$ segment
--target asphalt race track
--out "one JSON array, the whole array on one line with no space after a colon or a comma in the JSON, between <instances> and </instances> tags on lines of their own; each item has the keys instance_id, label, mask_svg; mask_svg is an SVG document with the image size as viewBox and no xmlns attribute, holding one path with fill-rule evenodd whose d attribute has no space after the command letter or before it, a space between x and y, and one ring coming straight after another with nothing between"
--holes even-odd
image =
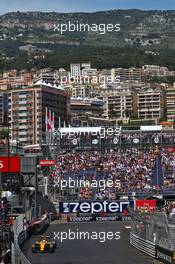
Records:
<instances>
[{"instance_id":1,"label":"asphalt race track","mask_svg":"<svg viewBox=\"0 0 175 264\"><path fill-rule=\"evenodd\" d=\"M93 232L91 231L102 232L112 232L114 233L118 231L120 232L120 240L108 240L102 244L97 240L67 240L61 243L57 238L57 247L54 253L42 253L33 254L31 251L31 247L35 240L41 236L33 236L29 241L25 243L23 251L32 264L99 264L151 264L156 264L161 263L145 255L129 245L129 235L130 229L126 229L125 226L130 224L127 222L91 222L87 223L68 223L57 224L55 223L51 224L46 233L54 237L54 231L57 235L58 232L71 230L76 232L78 227L78 231Z\"/></svg>"}]
</instances>

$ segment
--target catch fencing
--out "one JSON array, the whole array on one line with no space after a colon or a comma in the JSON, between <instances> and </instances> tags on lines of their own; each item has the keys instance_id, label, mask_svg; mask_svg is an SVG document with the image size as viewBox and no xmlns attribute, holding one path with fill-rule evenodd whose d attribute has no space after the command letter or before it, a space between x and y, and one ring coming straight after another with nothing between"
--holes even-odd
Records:
<instances>
[{"instance_id":1,"label":"catch fencing","mask_svg":"<svg viewBox=\"0 0 175 264\"><path fill-rule=\"evenodd\" d=\"M170 222L168 217L165 212L143 213L139 211L130 210L132 221L132 226L130 236L130 244L141 251L149 255L162 261L168 261L165 263L174 263L175 243L175 222Z\"/></svg>"},{"instance_id":2,"label":"catch fencing","mask_svg":"<svg viewBox=\"0 0 175 264\"><path fill-rule=\"evenodd\" d=\"M34 222L29 226L27 228L26 223L26 219L24 214L23 214L18 217L13 225L13 230L14 238L12 244L12 250L11 254L12 258L12 264L31 264L31 263L26 257L22 251L22 249L21 248L24 243L25 242L29 239L32 234L37 234L44 231L48 226L50 221L47 215L43 215L39 220Z\"/></svg>"}]
</instances>

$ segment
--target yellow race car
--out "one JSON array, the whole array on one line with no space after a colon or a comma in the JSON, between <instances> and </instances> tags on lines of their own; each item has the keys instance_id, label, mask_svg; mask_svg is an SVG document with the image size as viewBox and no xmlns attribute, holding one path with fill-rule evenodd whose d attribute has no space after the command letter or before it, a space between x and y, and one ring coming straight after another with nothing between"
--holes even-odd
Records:
<instances>
[{"instance_id":1,"label":"yellow race car","mask_svg":"<svg viewBox=\"0 0 175 264\"><path fill-rule=\"evenodd\" d=\"M51 240L50 236L41 236L41 239L39 241L35 241L35 244L32 245L32 252L35 253L43 253L47 252L50 253L54 252L54 251L56 247L56 242Z\"/></svg>"}]
</instances>

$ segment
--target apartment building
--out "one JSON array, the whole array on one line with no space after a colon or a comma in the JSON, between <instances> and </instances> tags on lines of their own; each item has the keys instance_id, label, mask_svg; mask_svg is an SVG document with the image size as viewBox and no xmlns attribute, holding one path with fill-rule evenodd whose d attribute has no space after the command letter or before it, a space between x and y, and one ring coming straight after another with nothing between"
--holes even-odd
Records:
<instances>
[{"instance_id":1,"label":"apartment building","mask_svg":"<svg viewBox=\"0 0 175 264\"><path fill-rule=\"evenodd\" d=\"M16 89L12 90L8 92L9 102L9 120L11 131L11 139L16 140L19 144L24 145L30 145L39 144L45 140L46 132L46 126L45 122L46 112L46 108L54 113L55 117L55 127L59 127L59 117L61 120L62 124L69 121L70 107L70 99L68 95L64 90L56 88L45 86L35 86L30 88Z\"/></svg>"},{"instance_id":2,"label":"apartment building","mask_svg":"<svg viewBox=\"0 0 175 264\"><path fill-rule=\"evenodd\" d=\"M99 99L95 98L87 99L89 98L71 98L71 112L72 122L70 122L74 125L81 125L84 123L89 124L87 125L91 124L89 122L91 118L101 118L103 114L103 101Z\"/></svg>"},{"instance_id":3,"label":"apartment building","mask_svg":"<svg viewBox=\"0 0 175 264\"><path fill-rule=\"evenodd\" d=\"M12 76L7 76L5 73L0 79L0 90L5 90L17 87L24 86L28 86L32 79L32 74L27 72L23 73L20 73L20 75Z\"/></svg>"},{"instance_id":4,"label":"apartment building","mask_svg":"<svg viewBox=\"0 0 175 264\"><path fill-rule=\"evenodd\" d=\"M144 71L142 69L138 68L135 68L133 67L128 69L124 68L117 68L111 69L111 76L114 81L116 79L114 78L120 79L121 82L128 81L135 81L142 82L140 81L144 80L145 74L144 76Z\"/></svg>"},{"instance_id":5,"label":"apartment building","mask_svg":"<svg viewBox=\"0 0 175 264\"><path fill-rule=\"evenodd\" d=\"M87 85L83 85L75 84L77 85L73 85L71 88L71 96L75 98L79 98L77 97L84 98L89 98L91 93L91 87Z\"/></svg>"},{"instance_id":6,"label":"apartment building","mask_svg":"<svg viewBox=\"0 0 175 264\"><path fill-rule=\"evenodd\" d=\"M171 122L175 120L175 85L174 83L174 87L168 87L166 90L166 105L167 117L167 121L170 121Z\"/></svg>"},{"instance_id":7,"label":"apartment building","mask_svg":"<svg viewBox=\"0 0 175 264\"><path fill-rule=\"evenodd\" d=\"M160 66L158 65L145 65L141 67L143 68L142 69L147 73L150 75L157 75L160 69Z\"/></svg>"},{"instance_id":8,"label":"apartment building","mask_svg":"<svg viewBox=\"0 0 175 264\"><path fill-rule=\"evenodd\" d=\"M6 93L2 93L1 91L0 96L0 126L7 126L8 122L8 97Z\"/></svg>"},{"instance_id":9,"label":"apartment building","mask_svg":"<svg viewBox=\"0 0 175 264\"><path fill-rule=\"evenodd\" d=\"M141 119L157 119L164 118L165 116L165 102L166 102L165 98L165 94L163 90L153 89L146 89L148 90L139 91L137 94L137 106L138 118Z\"/></svg>"},{"instance_id":10,"label":"apartment building","mask_svg":"<svg viewBox=\"0 0 175 264\"><path fill-rule=\"evenodd\" d=\"M134 94L128 89L105 89L101 92L100 99L102 99L104 103L104 114L102 115L108 119L125 120L135 112L133 101L134 101Z\"/></svg>"},{"instance_id":11,"label":"apartment building","mask_svg":"<svg viewBox=\"0 0 175 264\"><path fill-rule=\"evenodd\" d=\"M141 68L144 70L145 74L152 76L163 77L168 76L172 76L175 74L171 71L168 71L170 70L166 67L157 65L145 65Z\"/></svg>"}]
</instances>

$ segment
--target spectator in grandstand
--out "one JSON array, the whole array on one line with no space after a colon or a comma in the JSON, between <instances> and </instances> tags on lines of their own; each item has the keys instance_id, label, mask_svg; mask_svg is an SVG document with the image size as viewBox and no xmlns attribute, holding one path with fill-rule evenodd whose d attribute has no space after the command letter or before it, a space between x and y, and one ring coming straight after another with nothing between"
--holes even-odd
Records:
<instances>
[{"instance_id":1,"label":"spectator in grandstand","mask_svg":"<svg viewBox=\"0 0 175 264\"><path fill-rule=\"evenodd\" d=\"M152 188L152 184L151 180L152 176L152 172L155 165L155 160L158 152L153 149L146 151L137 150L137 151L131 149L131 150L106 151L105 153L95 151L91 152L80 152L72 153L74 152L64 153L58 155L56 168L51 173L52 178L56 177L60 180L70 179L69 178L81 180L88 180L90 183L94 180L113 180L113 186L109 188L107 186L105 189L100 187L92 188L79 188L79 197L82 199L115 199L116 192L139 191L149 192ZM167 186L172 186L173 184L172 177L169 178L170 174L167 175L165 179L168 183ZM167 150L163 150L166 154L170 160L173 159Z\"/></svg>"}]
</instances>

